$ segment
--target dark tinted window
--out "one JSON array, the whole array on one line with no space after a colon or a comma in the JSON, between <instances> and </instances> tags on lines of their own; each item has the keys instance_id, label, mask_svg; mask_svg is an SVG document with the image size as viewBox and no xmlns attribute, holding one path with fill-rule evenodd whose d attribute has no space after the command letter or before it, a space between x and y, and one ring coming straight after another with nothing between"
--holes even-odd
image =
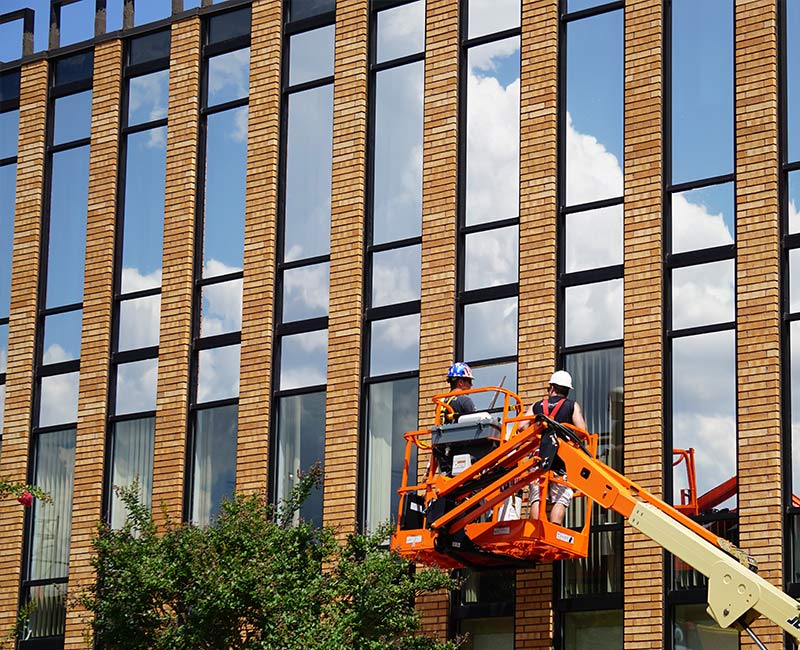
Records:
<instances>
[{"instance_id":1,"label":"dark tinted window","mask_svg":"<svg viewBox=\"0 0 800 650\"><path fill-rule=\"evenodd\" d=\"M208 43L211 44L221 42L250 34L251 16L251 9L248 7L243 9L214 16L208 20Z\"/></svg>"},{"instance_id":2,"label":"dark tinted window","mask_svg":"<svg viewBox=\"0 0 800 650\"><path fill-rule=\"evenodd\" d=\"M0 75L0 102L18 99L20 94L20 72L18 69L2 75Z\"/></svg>"},{"instance_id":3,"label":"dark tinted window","mask_svg":"<svg viewBox=\"0 0 800 650\"><path fill-rule=\"evenodd\" d=\"M335 11L335 0L289 0L289 21L299 20Z\"/></svg>"},{"instance_id":4,"label":"dark tinted window","mask_svg":"<svg viewBox=\"0 0 800 650\"><path fill-rule=\"evenodd\" d=\"M167 30L131 39L129 43L129 65L134 65L156 61L160 59L168 58L170 53L170 32Z\"/></svg>"},{"instance_id":5,"label":"dark tinted window","mask_svg":"<svg viewBox=\"0 0 800 650\"><path fill-rule=\"evenodd\" d=\"M75 82L91 80L93 72L93 50L57 60L55 64L55 70L54 85L59 86Z\"/></svg>"}]
</instances>

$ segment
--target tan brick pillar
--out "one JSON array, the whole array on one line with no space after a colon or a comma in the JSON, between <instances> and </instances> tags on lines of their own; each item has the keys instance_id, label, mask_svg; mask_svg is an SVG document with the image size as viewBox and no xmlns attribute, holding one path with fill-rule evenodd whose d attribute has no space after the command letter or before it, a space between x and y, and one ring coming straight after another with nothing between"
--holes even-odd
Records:
<instances>
[{"instance_id":1,"label":"tan brick pillar","mask_svg":"<svg viewBox=\"0 0 800 650\"><path fill-rule=\"evenodd\" d=\"M624 416L624 473L631 479L657 495L662 493L663 469L663 336L662 313L662 102L663 94L662 71L662 0L627 0L625 8L625 140L624 165L625 187L624 222L624 385L631 388L625 393ZM663 557L661 548L626 525L624 533L624 641L626 650L663 648L662 604L663 600Z\"/></svg>"},{"instance_id":2,"label":"tan brick pillar","mask_svg":"<svg viewBox=\"0 0 800 650\"><path fill-rule=\"evenodd\" d=\"M267 487L273 322L276 229L281 90L280 81L282 16L281 3L268 0L256 0L252 6L250 85L246 192L240 388L236 475L237 491L265 491Z\"/></svg>"},{"instance_id":3,"label":"tan brick pillar","mask_svg":"<svg viewBox=\"0 0 800 650\"><path fill-rule=\"evenodd\" d=\"M749 0L735 5L736 168L737 322L738 472L740 545L759 560L759 574L782 589L783 525L781 483L780 302L780 265L778 179L778 83L776 2L770 0ZM783 636L778 627L762 619L754 627L766 646L780 647ZM742 648L756 647L747 635L742 634Z\"/></svg>"},{"instance_id":4,"label":"tan brick pillar","mask_svg":"<svg viewBox=\"0 0 800 650\"><path fill-rule=\"evenodd\" d=\"M333 135L329 323L325 446L324 523L336 527L343 535L355 529L358 480L358 466L363 284L363 261L367 100L368 0L338 0L336 10L336 30Z\"/></svg>"},{"instance_id":5,"label":"tan brick pillar","mask_svg":"<svg viewBox=\"0 0 800 650\"><path fill-rule=\"evenodd\" d=\"M426 47L423 134L422 256L421 279L420 356L419 397L420 423L429 423L433 414L431 395L446 390L445 377L447 368L453 362L456 265L456 221L457 205L459 41L458 3L451 0L426 0ZM447 634L449 594L441 593L417 599L425 632L444 638Z\"/></svg>"},{"instance_id":6,"label":"tan brick pillar","mask_svg":"<svg viewBox=\"0 0 800 650\"><path fill-rule=\"evenodd\" d=\"M520 122L520 206L518 388L523 401L532 402L540 394L554 368L556 344L557 203L558 99L557 93L559 33L558 0L523 0L522 7ZM552 607L553 575L552 563L544 563L534 569L516 571L515 645L519 648L551 648L553 627Z\"/></svg>"},{"instance_id":7,"label":"tan brick pillar","mask_svg":"<svg viewBox=\"0 0 800 650\"><path fill-rule=\"evenodd\" d=\"M156 427L154 445L153 509L157 519L162 518L164 512L179 520L182 514L188 402L188 391L192 326L193 268L197 179L197 152L199 109L200 44L200 18L194 16L172 25L170 66L163 258Z\"/></svg>"},{"instance_id":8,"label":"tan brick pillar","mask_svg":"<svg viewBox=\"0 0 800 650\"><path fill-rule=\"evenodd\" d=\"M94 573L91 566L92 544L102 512L103 487L112 309L113 305L114 231L119 144L119 122L122 64L122 44L120 39L99 44L94 52L94 74L86 240L81 356L69 568L69 594L76 595L93 581ZM68 608L65 635L65 648L85 648L83 635L87 623L85 611Z\"/></svg>"},{"instance_id":9,"label":"tan brick pillar","mask_svg":"<svg viewBox=\"0 0 800 650\"><path fill-rule=\"evenodd\" d=\"M37 61L21 68L19 134L11 289L7 371L0 474L4 479L23 482L27 480L29 440L34 373L42 204L44 179L48 73L48 61ZM0 634L8 631L16 618L21 565L24 509L13 499L2 499L0 503L0 615Z\"/></svg>"}]
</instances>

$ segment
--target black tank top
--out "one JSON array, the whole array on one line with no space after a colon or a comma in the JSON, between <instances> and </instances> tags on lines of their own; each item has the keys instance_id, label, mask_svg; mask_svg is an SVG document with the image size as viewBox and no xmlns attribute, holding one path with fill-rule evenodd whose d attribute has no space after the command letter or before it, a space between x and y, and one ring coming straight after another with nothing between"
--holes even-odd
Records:
<instances>
[{"instance_id":1,"label":"black tank top","mask_svg":"<svg viewBox=\"0 0 800 650\"><path fill-rule=\"evenodd\" d=\"M547 397L548 403L548 407L549 417L559 423L567 423L572 424L575 405L575 401L571 399L562 397L558 395L552 395ZM533 408L534 414L544 414L543 403L544 400L540 400L539 402L535 403ZM564 401L553 416L553 411L556 406L563 398Z\"/></svg>"}]
</instances>

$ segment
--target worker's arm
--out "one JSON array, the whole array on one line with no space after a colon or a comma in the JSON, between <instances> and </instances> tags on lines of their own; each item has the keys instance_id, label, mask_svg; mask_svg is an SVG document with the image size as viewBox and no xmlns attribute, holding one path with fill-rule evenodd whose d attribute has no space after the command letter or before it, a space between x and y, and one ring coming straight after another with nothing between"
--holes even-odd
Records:
<instances>
[{"instance_id":1,"label":"worker's arm","mask_svg":"<svg viewBox=\"0 0 800 650\"><path fill-rule=\"evenodd\" d=\"M581 408L577 400L574 405L572 420L572 424L577 427L584 431L588 430L585 420L583 416Z\"/></svg>"}]
</instances>

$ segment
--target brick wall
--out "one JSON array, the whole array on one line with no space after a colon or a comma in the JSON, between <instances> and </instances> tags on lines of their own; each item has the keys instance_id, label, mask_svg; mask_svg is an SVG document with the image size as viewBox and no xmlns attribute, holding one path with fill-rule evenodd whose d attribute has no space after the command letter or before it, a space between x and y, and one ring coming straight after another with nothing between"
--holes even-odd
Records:
<instances>
[{"instance_id":1,"label":"brick wall","mask_svg":"<svg viewBox=\"0 0 800 650\"><path fill-rule=\"evenodd\" d=\"M47 61L38 61L23 67L21 76L18 153L8 350L0 475L7 480L23 482L27 480L29 439L35 356L34 352L37 315L37 300L45 155L45 128L47 108L48 66ZM16 618L23 534L23 509L12 499L2 499L0 506L0 631L8 630Z\"/></svg>"},{"instance_id":2,"label":"brick wall","mask_svg":"<svg viewBox=\"0 0 800 650\"><path fill-rule=\"evenodd\" d=\"M624 407L624 472L631 479L657 495L662 493L663 425L662 242L662 6L660 0L628 0L625 7L625 112L624 299L624 385L633 389L626 391ZM624 533L624 551L625 649L663 647L662 606L663 572L661 548L626 525Z\"/></svg>"},{"instance_id":3,"label":"brick wall","mask_svg":"<svg viewBox=\"0 0 800 650\"><path fill-rule=\"evenodd\" d=\"M336 10L335 75L334 92L329 325L325 446L324 523L336 527L344 534L355 529L358 477L359 419L362 306L363 298L363 260L367 94L368 0L338 0Z\"/></svg>"},{"instance_id":4,"label":"brick wall","mask_svg":"<svg viewBox=\"0 0 800 650\"><path fill-rule=\"evenodd\" d=\"M121 86L122 44L118 39L96 46L94 57L94 77L92 101L92 123L89 177L87 230L80 373L69 569L69 593L76 595L93 581L94 573L91 567L92 544L102 512L105 443L106 433L111 318L113 302L114 232L119 144L119 121ZM85 612L70 608L67 613L65 648L84 648Z\"/></svg>"},{"instance_id":5,"label":"brick wall","mask_svg":"<svg viewBox=\"0 0 800 650\"><path fill-rule=\"evenodd\" d=\"M534 0L523 4L522 18L520 120L520 216L518 384L519 393L526 404L538 400L554 368L556 344L556 294L557 144L558 4L558 0ZM516 592L515 641L518 648L550 648L552 643L552 563L544 563L532 570L517 571Z\"/></svg>"},{"instance_id":6,"label":"brick wall","mask_svg":"<svg viewBox=\"0 0 800 650\"><path fill-rule=\"evenodd\" d=\"M172 25L170 65L163 258L156 427L154 444L153 509L158 520L166 513L178 520L182 515L187 421L190 353L192 329L193 266L197 180L197 153L199 106L200 40L200 19L195 16Z\"/></svg>"},{"instance_id":7,"label":"brick wall","mask_svg":"<svg viewBox=\"0 0 800 650\"><path fill-rule=\"evenodd\" d=\"M781 432L780 352L780 266L778 183L778 128L776 3L771 0L753 0L735 4L736 55L736 158L737 325L738 471L740 545L759 560L759 574L780 588L783 584L782 555ZM767 647L780 647L783 635L775 625L761 620L754 627ZM757 647L743 633L742 648Z\"/></svg>"},{"instance_id":8,"label":"brick wall","mask_svg":"<svg viewBox=\"0 0 800 650\"><path fill-rule=\"evenodd\" d=\"M280 133L280 89L282 4L268 0L256 0L252 6L252 18L249 115L248 122L248 157L246 187L245 227L239 409L236 476L237 491L267 490L272 349L273 343L273 304L274 298L279 139Z\"/></svg>"},{"instance_id":9,"label":"brick wall","mask_svg":"<svg viewBox=\"0 0 800 650\"><path fill-rule=\"evenodd\" d=\"M420 422L429 422L433 414L431 395L446 390L445 378L447 369L453 361L456 257L457 170L458 148L458 70L459 66L458 3L448 0L428 0L426 6L426 47L423 134L423 168L420 345L419 406ZM427 595L417 601L426 632L442 637L447 634L448 593Z\"/></svg>"}]
</instances>

